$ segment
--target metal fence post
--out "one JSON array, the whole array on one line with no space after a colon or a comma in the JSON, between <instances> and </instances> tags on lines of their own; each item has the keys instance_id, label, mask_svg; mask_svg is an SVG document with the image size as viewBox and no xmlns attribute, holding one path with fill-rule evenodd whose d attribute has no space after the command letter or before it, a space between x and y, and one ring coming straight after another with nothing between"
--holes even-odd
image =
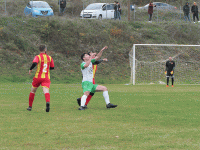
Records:
<instances>
[{"instance_id":1,"label":"metal fence post","mask_svg":"<svg viewBox=\"0 0 200 150\"><path fill-rule=\"evenodd\" d=\"M158 6L157 8L157 24L158 22Z\"/></svg>"},{"instance_id":2,"label":"metal fence post","mask_svg":"<svg viewBox=\"0 0 200 150\"><path fill-rule=\"evenodd\" d=\"M107 0L106 2L106 20L107 18Z\"/></svg>"},{"instance_id":3,"label":"metal fence post","mask_svg":"<svg viewBox=\"0 0 200 150\"><path fill-rule=\"evenodd\" d=\"M60 13L60 0L59 1L59 15Z\"/></svg>"},{"instance_id":4,"label":"metal fence post","mask_svg":"<svg viewBox=\"0 0 200 150\"><path fill-rule=\"evenodd\" d=\"M5 1L5 15L7 10L6 9L6 0Z\"/></svg>"},{"instance_id":5,"label":"metal fence post","mask_svg":"<svg viewBox=\"0 0 200 150\"><path fill-rule=\"evenodd\" d=\"M84 1L83 4L83 9L82 20L84 17Z\"/></svg>"},{"instance_id":6,"label":"metal fence post","mask_svg":"<svg viewBox=\"0 0 200 150\"><path fill-rule=\"evenodd\" d=\"M134 5L134 23L135 21L135 14L136 8L134 3Z\"/></svg>"}]
</instances>

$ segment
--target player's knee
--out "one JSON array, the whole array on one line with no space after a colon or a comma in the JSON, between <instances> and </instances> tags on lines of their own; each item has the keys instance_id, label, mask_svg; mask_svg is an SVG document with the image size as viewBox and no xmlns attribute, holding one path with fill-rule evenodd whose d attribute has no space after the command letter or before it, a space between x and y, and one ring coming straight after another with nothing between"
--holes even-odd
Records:
<instances>
[{"instance_id":1,"label":"player's knee","mask_svg":"<svg viewBox=\"0 0 200 150\"><path fill-rule=\"evenodd\" d=\"M104 86L103 89L103 91L108 91L107 87Z\"/></svg>"},{"instance_id":2,"label":"player's knee","mask_svg":"<svg viewBox=\"0 0 200 150\"><path fill-rule=\"evenodd\" d=\"M91 92L88 91L84 92L84 95L88 96L90 93Z\"/></svg>"}]
</instances>

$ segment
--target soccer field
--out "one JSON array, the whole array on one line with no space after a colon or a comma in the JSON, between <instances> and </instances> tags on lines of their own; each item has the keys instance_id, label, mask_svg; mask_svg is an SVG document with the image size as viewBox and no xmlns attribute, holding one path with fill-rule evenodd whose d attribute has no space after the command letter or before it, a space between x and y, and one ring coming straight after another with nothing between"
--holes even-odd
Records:
<instances>
[{"instance_id":1,"label":"soccer field","mask_svg":"<svg viewBox=\"0 0 200 150\"><path fill-rule=\"evenodd\" d=\"M108 89L111 103L119 105L114 109L106 109L104 99L101 93L96 93L88 105L88 109L83 111L79 111L76 99L83 95L82 91L81 84L73 84L69 85L61 84L52 84L50 89L51 99L51 108L49 113L45 113L45 100L41 86L37 91L33 105L33 110L29 112L25 109L28 107L28 100L31 84L13 84L10 83L6 84L0 84L0 104L1 112L0 116L1 120L0 125L0 149L24 149L37 150L52 149L56 150L75 149L150 149L200 149L200 108L200 85L175 85L175 88L170 87L166 88L165 85L138 85L134 86L128 85L105 85Z\"/></svg>"}]
</instances>

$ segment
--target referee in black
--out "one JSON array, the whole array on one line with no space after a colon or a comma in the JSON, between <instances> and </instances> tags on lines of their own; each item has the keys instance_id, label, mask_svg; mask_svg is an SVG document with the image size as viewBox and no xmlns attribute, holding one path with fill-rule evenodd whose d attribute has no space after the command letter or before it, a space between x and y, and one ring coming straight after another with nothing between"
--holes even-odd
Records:
<instances>
[{"instance_id":1,"label":"referee in black","mask_svg":"<svg viewBox=\"0 0 200 150\"><path fill-rule=\"evenodd\" d=\"M167 86L165 87L169 87L168 83L169 85L169 77L171 76L172 83L172 87L175 87L173 86L174 80L174 73L175 63L172 59L172 57L169 57L169 59L166 63L166 69L165 73L167 78Z\"/></svg>"}]
</instances>

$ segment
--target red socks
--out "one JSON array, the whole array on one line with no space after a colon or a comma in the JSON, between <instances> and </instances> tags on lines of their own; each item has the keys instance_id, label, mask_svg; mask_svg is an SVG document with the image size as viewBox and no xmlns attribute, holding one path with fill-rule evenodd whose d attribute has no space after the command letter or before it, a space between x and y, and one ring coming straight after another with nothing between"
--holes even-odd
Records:
<instances>
[{"instance_id":1,"label":"red socks","mask_svg":"<svg viewBox=\"0 0 200 150\"><path fill-rule=\"evenodd\" d=\"M31 108L34 100L35 93L34 95L34 93L30 93L29 98L29 105Z\"/></svg>"},{"instance_id":2,"label":"red socks","mask_svg":"<svg viewBox=\"0 0 200 150\"><path fill-rule=\"evenodd\" d=\"M50 94L49 93L45 93L45 98L46 102L50 102Z\"/></svg>"},{"instance_id":3,"label":"red socks","mask_svg":"<svg viewBox=\"0 0 200 150\"><path fill-rule=\"evenodd\" d=\"M91 95L87 95L89 96L87 97L85 105L89 105L88 104L92 97Z\"/></svg>"},{"instance_id":4,"label":"red socks","mask_svg":"<svg viewBox=\"0 0 200 150\"><path fill-rule=\"evenodd\" d=\"M34 100L35 94L34 93L30 93L29 98L29 105L31 108ZM47 93L46 92L45 97L46 102L50 102L50 95L51 94Z\"/></svg>"}]
</instances>

